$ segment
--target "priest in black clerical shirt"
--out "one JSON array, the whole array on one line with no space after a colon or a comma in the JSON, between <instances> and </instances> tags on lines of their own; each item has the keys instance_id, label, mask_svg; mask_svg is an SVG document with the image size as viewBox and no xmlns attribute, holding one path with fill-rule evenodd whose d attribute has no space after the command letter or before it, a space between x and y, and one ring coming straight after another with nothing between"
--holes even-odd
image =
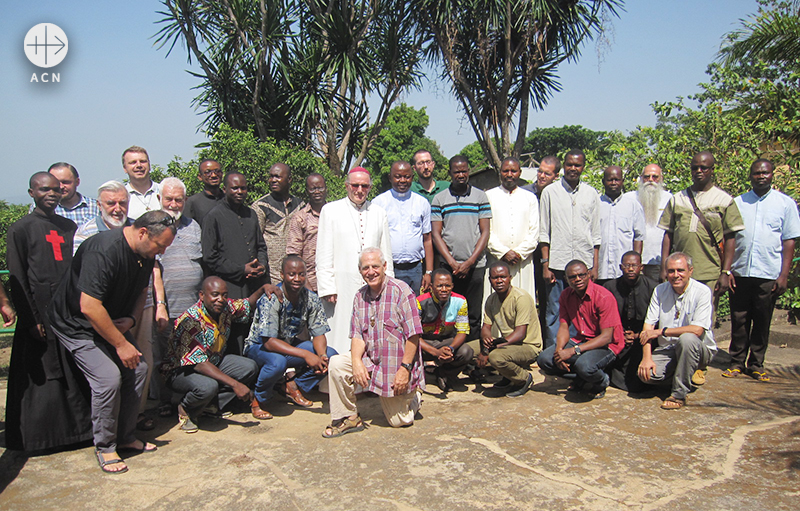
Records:
<instances>
[{"instance_id":1,"label":"priest in black clerical shirt","mask_svg":"<svg viewBox=\"0 0 800 511\"><path fill-rule=\"evenodd\" d=\"M611 384L618 388L632 392L641 392L644 387L637 375L638 366L642 358L642 347L638 340L646 315L652 293L658 283L642 274L643 267L640 253L630 250L623 255L620 266L623 275L605 283L604 287L612 292L617 302L620 316L625 336L626 345L611 368Z\"/></svg>"}]
</instances>

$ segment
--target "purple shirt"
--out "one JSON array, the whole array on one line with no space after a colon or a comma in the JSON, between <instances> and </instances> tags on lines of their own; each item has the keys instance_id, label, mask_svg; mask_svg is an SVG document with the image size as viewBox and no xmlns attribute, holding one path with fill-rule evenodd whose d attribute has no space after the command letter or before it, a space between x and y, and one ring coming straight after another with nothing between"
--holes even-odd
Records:
<instances>
[{"instance_id":1,"label":"purple shirt","mask_svg":"<svg viewBox=\"0 0 800 511\"><path fill-rule=\"evenodd\" d=\"M421 335L423 331L417 307L416 297L408 285L387 275L380 295L376 298L370 297L369 286L365 285L355 294L350 331L350 337L359 337L365 341L366 347L362 360L367 370L372 373L366 390L384 397L395 397L391 387L394 377L402 362L406 340L414 335ZM424 389L425 385L422 364L421 349L418 347L409 380L409 393L419 387Z\"/></svg>"}]
</instances>

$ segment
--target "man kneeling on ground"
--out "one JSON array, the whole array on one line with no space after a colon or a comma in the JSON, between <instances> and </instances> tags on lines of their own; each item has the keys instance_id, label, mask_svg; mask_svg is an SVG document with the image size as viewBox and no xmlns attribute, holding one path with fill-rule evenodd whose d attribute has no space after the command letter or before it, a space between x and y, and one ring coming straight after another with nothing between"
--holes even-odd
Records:
<instances>
[{"instance_id":1,"label":"man kneeling on ground","mask_svg":"<svg viewBox=\"0 0 800 511\"><path fill-rule=\"evenodd\" d=\"M638 376L645 383L660 385L671 385L671 395L662 403L661 408L669 410L680 409L685 405L687 396L692 386L691 377L698 368L707 366L717 349L712 330L713 298L711 289L692 278L693 268L691 257L681 252L675 252L666 259L667 282L658 285L653 293L640 337L643 347L643 357L638 369Z\"/></svg>"},{"instance_id":2,"label":"man kneeling on ground","mask_svg":"<svg viewBox=\"0 0 800 511\"><path fill-rule=\"evenodd\" d=\"M317 294L306 288L306 267L303 259L296 255L289 255L284 258L281 266L282 288L284 299L281 303L275 296L264 296L258 300L250 332L245 342L244 354L258 364L260 370L255 389L255 396L263 411L265 404L272 396L274 387L284 375L289 366L295 369L294 378L286 377L285 394L296 404L303 407L310 407L313 403L304 397L303 392L308 392L318 385L327 373L329 357L336 355L336 351L327 345L326 333L330 331L322 304Z\"/></svg>"},{"instance_id":3,"label":"man kneeling on ground","mask_svg":"<svg viewBox=\"0 0 800 511\"><path fill-rule=\"evenodd\" d=\"M269 285L262 286L247 299L229 300L227 285L222 279L212 276L203 281L198 302L179 316L173 333L169 340L166 357L161 369L169 388L181 397L178 409L180 429L190 434L198 430L196 421L200 413L210 405L222 417L231 415L222 411L235 397L250 403L253 416L261 420L271 418L269 414L260 410L251 390L258 373L258 368L255 362L245 357L231 354L223 355L233 322L243 323L248 321L252 307L263 292L272 293L275 287Z\"/></svg>"},{"instance_id":4,"label":"man kneeling on ground","mask_svg":"<svg viewBox=\"0 0 800 511\"><path fill-rule=\"evenodd\" d=\"M391 427L411 426L420 405L419 390L425 387L419 339L422 329L414 293L406 283L386 275L386 259L379 248L371 247L363 250L359 258L359 270L366 284L356 293L350 328L351 352L332 357L329 365L331 425L323 431L323 437L331 438L362 430L365 426L358 413L355 394L356 385L379 396L384 414Z\"/></svg>"},{"instance_id":5,"label":"man kneeling on ground","mask_svg":"<svg viewBox=\"0 0 800 511\"><path fill-rule=\"evenodd\" d=\"M452 388L452 383L457 377L462 368L470 362L474 355L473 349L464 343L470 330L468 315L468 307L465 297L452 292L454 286L452 276L446 268L438 268L431 273L432 291L419 296L417 300L423 331L420 341L424 360L432 360L437 364L434 373L437 385L445 393Z\"/></svg>"},{"instance_id":6,"label":"man kneeling on ground","mask_svg":"<svg viewBox=\"0 0 800 511\"><path fill-rule=\"evenodd\" d=\"M484 368L488 362L503 377L493 388L502 389L507 397L516 397L526 394L532 382L532 375L528 370L530 365L536 360L542 348L542 339L541 330L533 299L526 291L511 285L510 267L504 260L498 260L489 267L489 279L493 292L486 301L480 339L468 342L473 350L478 350L477 363L479 368Z\"/></svg>"},{"instance_id":7,"label":"man kneeling on ground","mask_svg":"<svg viewBox=\"0 0 800 511\"><path fill-rule=\"evenodd\" d=\"M578 260L572 260L566 266L565 275L570 287L564 290L560 297L560 324L555 345L543 350L538 359L538 365L545 374L556 375L573 374L576 380L567 390L583 392L595 399L603 397L611 380L604 369L612 363L625 346L624 334L615 298L610 291L592 282L586 264Z\"/></svg>"}]
</instances>

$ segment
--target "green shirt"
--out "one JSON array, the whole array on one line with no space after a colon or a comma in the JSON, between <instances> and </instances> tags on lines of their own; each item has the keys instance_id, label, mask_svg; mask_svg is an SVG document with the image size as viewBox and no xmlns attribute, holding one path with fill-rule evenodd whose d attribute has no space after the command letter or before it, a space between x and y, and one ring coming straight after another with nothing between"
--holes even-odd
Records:
<instances>
[{"instance_id":1,"label":"green shirt","mask_svg":"<svg viewBox=\"0 0 800 511\"><path fill-rule=\"evenodd\" d=\"M434 185L433 189L429 192L421 186L418 181L414 181L411 185L411 191L415 192L427 199L430 204L433 199L433 197L441 191L449 187L450 183L449 181L440 180L438 181L434 180Z\"/></svg>"},{"instance_id":2,"label":"green shirt","mask_svg":"<svg viewBox=\"0 0 800 511\"><path fill-rule=\"evenodd\" d=\"M721 264L720 257L707 230L700 221L691 204L687 190L684 189L673 196L667 204L657 226L673 235L672 252L684 252L693 259L693 278L700 281L716 280L720 276ZM722 243L724 235L743 230L744 224L740 213L731 196L714 185L709 191L694 193L696 204L711 226L717 243Z\"/></svg>"},{"instance_id":3,"label":"green shirt","mask_svg":"<svg viewBox=\"0 0 800 511\"><path fill-rule=\"evenodd\" d=\"M526 291L512 286L505 300L501 302L497 293L492 293L486 301L484 308L484 324L490 324L493 338L501 337L506 338L520 325L527 325L527 334L522 344L533 346L539 352L542 348L542 339L541 330L533 298Z\"/></svg>"}]
</instances>

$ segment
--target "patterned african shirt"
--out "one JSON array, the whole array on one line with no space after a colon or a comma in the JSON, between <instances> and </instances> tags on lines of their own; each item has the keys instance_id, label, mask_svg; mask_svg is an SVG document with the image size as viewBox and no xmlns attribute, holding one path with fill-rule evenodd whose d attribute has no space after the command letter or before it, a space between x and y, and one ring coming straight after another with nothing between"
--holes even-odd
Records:
<instances>
[{"instance_id":1,"label":"patterned african shirt","mask_svg":"<svg viewBox=\"0 0 800 511\"><path fill-rule=\"evenodd\" d=\"M443 304L434 296L430 293L425 293L417 298L417 304L423 329L423 339L441 340L450 338L460 333L469 334L470 330L468 315L468 308L466 298L456 293L452 293L448 301Z\"/></svg>"},{"instance_id":2,"label":"patterned african shirt","mask_svg":"<svg viewBox=\"0 0 800 511\"><path fill-rule=\"evenodd\" d=\"M216 322L211 318L201 300L181 314L176 321L176 325L168 344L167 353L161 371L166 376L172 371L180 367L196 365L207 361L217 366L221 362L226 340L230 337L231 322L246 323L250 315L250 304L248 300L244 299L233 300L229 299L227 307L220 315Z\"/></svg>"}]
</instances>

